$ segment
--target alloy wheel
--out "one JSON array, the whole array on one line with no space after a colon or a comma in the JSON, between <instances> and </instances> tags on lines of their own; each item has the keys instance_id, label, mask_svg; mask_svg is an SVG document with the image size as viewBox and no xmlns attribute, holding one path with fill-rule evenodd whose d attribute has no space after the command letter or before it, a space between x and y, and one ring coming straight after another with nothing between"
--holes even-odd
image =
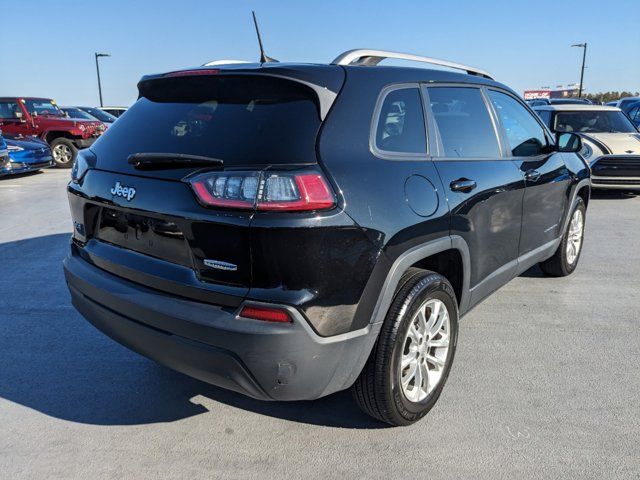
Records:
<instances>
[{"instance_id":1,"label":"alloy wheel","mask_svg":"<svg viewBox=\"0 0 640 480\"><path fill-rule=\"evenodd\" d=\"M72 158L73 158L73 154L71 150L67 145L63 144L57 144L53 149L53 155L56 162L64 164L71 162Z\"/></svg>"},{"instance_id":2,"label":"alloy wheel","mask_svg":"<svg viewBox=\"0 0 640 480\"><path fill-rule=\"evenodd\" d=\"M567 261L569 265L573 265L578 257L582 243L584 220L582 212L580 209L576 209L571 219L569 229L568 238L566 246L566 251Z\"/></svg>"},{"instance_id":3,"label":"alloy wheel","mask_svg":"<svg viewBox=\"0 0 640 480\"><path fill-rule=\"evenodd\" d=\"M431 299L422 304L412 319L404 341L399 373L402 390L408 401L419 402L425 399L439 383L444 372L449 349L450 327L449 313L445 304L437 299Z\"/></svg>"}]
</instances>

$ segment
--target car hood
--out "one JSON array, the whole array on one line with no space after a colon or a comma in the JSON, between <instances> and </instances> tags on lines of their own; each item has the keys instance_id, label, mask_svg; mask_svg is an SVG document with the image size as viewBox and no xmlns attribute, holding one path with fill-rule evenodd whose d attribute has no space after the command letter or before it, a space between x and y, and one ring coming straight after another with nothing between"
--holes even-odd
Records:
<instances>
[{"instance_id":1,"label":"car hood","mask_svg":"<svg viewBox=\"0 0 640 480\"><path fill-rule=\"evenodd\" d=\"M581 135L585 140L590 140L597 145L601 144L610 150L612 154L636 154L640 155L640 133L590 133Z\"/></svg>"},{"instance_id":2,"label":"car hood","mask_svg":"<svg viewBox=\"0 0 640 480\"><path fill-rule=\"evenodd\" d=\"M54 124L67 126L71 126L78 125L82 124L86 126L97 126L103 123L95 118L95 120L75 118L55 116L47 116L43 115L35 118L35 122L39 124Z\"/></svg>"},{"instance_id":3,"label":"car hood","mask_svg":"<svg viewBox=\"0 0 640 480\"><path fill-rule=\"evenodd\" d=\"M26 150L36 150L44 148L48 148L47 143L36 138L23 137L19 138L15 137L13 138L5 138L7 146L15 146L20 147Z\"/></svg>"}]
</instances>

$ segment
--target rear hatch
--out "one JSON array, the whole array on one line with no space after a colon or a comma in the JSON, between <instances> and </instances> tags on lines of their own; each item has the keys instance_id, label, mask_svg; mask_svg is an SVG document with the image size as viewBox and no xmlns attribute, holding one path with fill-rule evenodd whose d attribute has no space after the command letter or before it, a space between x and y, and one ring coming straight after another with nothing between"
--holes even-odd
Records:
<instances>
[{"instance_id":1,"label":"rear hatch","mask_svg":"<svg viewBox=\"0 0 640 480\"><path fill-rule=\"evenodd\" d=\"M275 169L286 170L307 169L317 164L315 149L316 140L327 106L317 92L327 88L308 82L308 72L303 72L305 80L261 73L264 68L241 72L206 69L146 78L139 84L140 98L91 148L90 169L81 181L70 184L70 197L76 230L75 237L83 246L83 255L99 267L116 274L170 293L201 299L211 298L217 303L233 305L233 301L201 293L211 291L237 296L244 296L251 285L250 225L255 209L218 208L199 201L188 179L210 174L230 176ZM136 154L158 160L144 165L130 163ZM181 161L185 156L197 162ZM165 161L168 156L177 160ZM341 68L335 74L342 76Z\"/></svg>"}]
</instances>

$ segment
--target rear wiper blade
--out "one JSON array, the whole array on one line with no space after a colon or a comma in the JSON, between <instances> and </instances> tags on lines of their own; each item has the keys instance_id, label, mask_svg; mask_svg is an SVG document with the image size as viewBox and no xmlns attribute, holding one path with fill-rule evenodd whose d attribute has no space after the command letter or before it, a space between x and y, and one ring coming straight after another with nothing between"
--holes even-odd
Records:
<instances>
[{"instance_id":1,"label":"rear wiper blade","mask_svg":"<svg viewBox=\"0 0 640 480\"><path fill-rule=\"evenodd\" d=\"M128 156L128 163L139 169L156 169L179 168L187 166L221 166L224 164L223 160L211 157L186 154L172 153L135 153Z\"/></svg>"}]
</instances>

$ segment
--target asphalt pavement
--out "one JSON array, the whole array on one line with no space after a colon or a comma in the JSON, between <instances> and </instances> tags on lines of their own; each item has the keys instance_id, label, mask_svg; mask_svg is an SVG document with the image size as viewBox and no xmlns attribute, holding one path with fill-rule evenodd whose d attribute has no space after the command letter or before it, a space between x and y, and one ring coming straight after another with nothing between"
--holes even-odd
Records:
<instances>
[{"instance_id":1,"label":"asphalt pavement","mask_svg":"<svg viewBox=\"0 0 640 480\"><path fill-rule=\"evenodd\" d=\"M389 478L435 479L444 478L502 479L640 478L640 196L611 193L595 193L588 207L585 245L578 270L568 278L545 278L536 267L517 278L468 314L461 322L457 354L449 380L437 405L424 420L409 428L390 428L361 414L346 391L312 402L264 403L210 386L158 365L122 347L93 328L72 308L60 264L67 252L71 224L64 190L69 171L51 170L38 174L0 180L0 479L195 478L302 478L306 479Z\"/></svg>"}]
</instances>

